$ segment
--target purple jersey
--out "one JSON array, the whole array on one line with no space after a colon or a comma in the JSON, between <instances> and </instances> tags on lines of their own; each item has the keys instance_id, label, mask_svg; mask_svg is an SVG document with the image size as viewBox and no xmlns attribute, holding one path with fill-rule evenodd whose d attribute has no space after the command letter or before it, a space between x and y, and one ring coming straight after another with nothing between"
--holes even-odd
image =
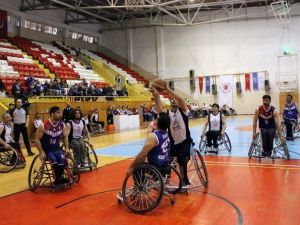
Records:
<instances>
[{"instance_id":1,"label":"purple jersey","mask_svg":"<svg viewBox=\"0 0 300 225\"><path fill-rule=\"evenodd\" d=\"M43 123L44 127L44 132L43 136L41 140L41 144L43 149L46 153L48 152L52 152L61 150L60 143L60 141L64 127L64 123L61 121L54 125L49 119Z\"/></svg>"}]
</instances>

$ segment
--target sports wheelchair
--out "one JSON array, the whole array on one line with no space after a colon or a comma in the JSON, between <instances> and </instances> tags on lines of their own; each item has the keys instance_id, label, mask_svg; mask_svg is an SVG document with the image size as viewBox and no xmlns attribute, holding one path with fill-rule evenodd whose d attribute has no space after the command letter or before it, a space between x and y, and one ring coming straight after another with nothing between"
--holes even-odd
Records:
<instances>
[{"instance_id":1,"label":"sports wheelchair","mask_svg":"<svg viewBox=\"0 0 300 225\"><path fill-rule=\"evenodd\" d=\"M78 168L81 170L89 169L91 171L92 169L97 167L98 163L98 158L96 153L93 147L91 147L87 141L84 141L85 147L85 151L84 153L86 157L85 158L85 162L82 163L84 164L80 166L80 168L78 164ZM70 146L70 152L72 155L75 160L74 153L74 152L72 148Z\"/></svg>"},{"instance_id":2,"label":"sports wheelchair","mask_svg":"<svg viewBox=\"0 0 300 225\"><path fill-rule=\"evenodd\" d=\"M2 146L1 148L0 146L0 173L5 173L11 171L16 168L25 168L26 164L26 161L22 151L19 151L13 148L6 149Z\"/></svg>"},{"instance_id":3,"label":"sports wheelchair","mask_svg":"<svg viewBox=\"0 0 300 225\"><path fill-rule=\"evenodd\" d=\"M220 135L219 134L218 141L218 146L217 151L212 151L208 149L207 143L207 139L206 135L202 136L199 145L199 150L205 154L208 153L213 153L218 154L220 150L221 151L226 151L231 152L232 148L231 142L227 133L225 132L224 131L224 136Z\"/></svg>"},{"instance_id":4,"label":"sports wheelchair","mask_svg":"<svg viewBox=\"0 0 300 225\"><path fill-rule=\"evenodd\" d=\"M39 188L50 188L52 191L60 188L68 186L70 187L74 184L79 182L80 179L79 170L76 163L69 153L65 155L66 160L66 164L64 169L63 178L67 179L69 182L63 184L55 185L54 182L55 178L55 174L52 163L46 158L42 161L39 159L39 155L35 156L33 160L29 170L28 181L29 187L32 192L36 191Z\"/></svg>"},{"instance_id":5,"label":"sports wheelchair","mask_svg":"<svg viewBox=\"0 0 300 225\"><path fill-rule=\"evenodd\" d=\"M300 121L293 121L292 124L293 124L292 126L293 134L294 138L299 138L300 136ZM282 132L285 137L286 135L286 126L284 121L282 121L280 127Z\"/></svg>"},{"instance_id":6,"label":"sports wheelchair","mask_svg":"<svg viewBox=\"0 0 300 225\"><path fill-rule=\"evenodd\" d=\"M287 158L285 159L290 159L290 156L288 148L285 141L284 142L276 135L274 139L274 145L271 156L268 158L270 158L274 161L276 159L282 159ZM263 156L262 139L260 131L253 140L250 146L248 153L248 157L251 158L258 158L260 162L261 160L261 158L265 158L264 154Z\"/></svg>"},{"instance_id":7,"label":"sports wheelchair","mask_svg":"<svg viewBox=\"0 0 300 225\"><path fill-rule=\"evenodd\" d=\"M177 168L177 163L175 157L170 166L171 171L163 177L157 168L149 164L144 163L135 168L132 174L126 177L123 183L121 192L123 200L127 208L136 213L140 214L149 212L155 209L161 202L163 195L169 196L171 205L176 204L173 195L182 190L182 180ZM190 153L191 159L188 165L188 172L190 179L191 186L188 188L195 188L201 186L208 187L208 173L203 159L199 151L199 150L193 148L194 144L191 144ZM122 201L118 199L118 204Z\"/></svg>"}]
</instances>

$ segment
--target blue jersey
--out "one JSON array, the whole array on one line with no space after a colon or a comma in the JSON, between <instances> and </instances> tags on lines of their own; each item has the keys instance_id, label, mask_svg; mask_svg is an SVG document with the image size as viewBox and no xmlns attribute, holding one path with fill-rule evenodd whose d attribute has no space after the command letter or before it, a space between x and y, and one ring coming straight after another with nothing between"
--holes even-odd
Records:
<instances>
[{"instance_id":1,"label":"blue jersey","mask_svg":"<svg viewBox=\"0 0 300 225\"><path fill-rule=\"evenodd\" d=\"M298 113L297 108L295 103L290 103L292 104L285 104L284 109L283 115L284 119L293 120L297 120L298 116L297 118Z\"/></svg>"},{"instance_id":2,"label":"blue jersey","mask_svg":"<svg viewBox=\"0 0 300 225\"><path fill-rule=\"evenodd\" d=\"M159 130L152 133L152 134L156 136L158 143L148 154L147 157L148 162L157 166L160 166L168 164L170 161L170 142L167 131L163 131Z\"/></svg>"},{"instance_id":3,"label":"blue jersey","mask_svg":"<svg viewBox=\"0 0 300 225\"><path fill-rule=\"evenodd\" d=\"M50 120L45 121L43 125L44 125L44 133L42 137L41 142L42 147L46 154L48 152L53 152L61 150L60 143L60 141L64 127L64 123L61 121L54 125Z\"/></svg>"},{"instance_id":4,"label":"blue jersey","mask_svg":"<svg viewBox=\"0 0 300 225\"><path fill-rule=\"evenodd\" d=\"M258 107L259 126L260 129L265 129L276 128L275 120L274 116L275 108L274 106L269 106L271 107L267 110L266 111L263 105L262 105Z\"/></svg>"}]
</instances>

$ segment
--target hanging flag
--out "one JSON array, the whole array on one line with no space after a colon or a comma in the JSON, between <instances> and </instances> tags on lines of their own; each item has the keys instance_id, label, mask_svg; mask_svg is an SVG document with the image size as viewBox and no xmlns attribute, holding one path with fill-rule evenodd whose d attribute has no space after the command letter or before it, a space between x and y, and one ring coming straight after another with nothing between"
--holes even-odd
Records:
<instances>
[{"instance_id":1,"label":"hanging flag","mask_svg":"<svg viewBox=\"0 0 300 225\"><path fill-rule=\"evenodd\" d=\"M265 87L265 73L263 72L259 72L258 75L258 87L260 91L264 91Z\"/></svg>"},{"instance_id":2,"label":"hanging flag","mask_svg":"<svg viewBox=\"0 0 300 225\"><path fill-rule=\"evenodd\" d=\"M250 91L251 90L250 81L250 74L245 74L245 91Z\"/></svg>"},{"instance_id":3,"label":"hanging flag","mask_svg":"<svg viewBox=\"0 0 300 225\"><path fill-rule=\"evenodd\" d=\"M252 75L253 89L253 90L258 91L259 90L258 85L258 76L257 72L254 72Z\"/></svg>"},{"instance_id":4,"label":"hanging flag","mask_svg":"<svg viewBox=\"0 0 300 225\"><path fill-rule=\"evenodd\" d=\"M199 88L201 94L203 90L203 77L199 77Z\"/></svg>"},{"instance_id":5,"label":"hanging flag","mask_svg":"<svg viewBox=\"0 0 300 225\"><path fill-rule=\"evenodd\" d=\"M210 77L208 76L206 76L205 79L206 93L210 93Z\"/></svg>"},{"instance_id":6,"label":"hanging flag","mask_svg":"<svg viewBox=\"0 0 300 225\"><path fill-rule=\"evenodd\" d=\"M219 77L219 81L218 102L221 108L224 105L226 105L230 107L232 107L233 95L233 76L231 75L224 75Z\"/></svg>"}]
</instances>

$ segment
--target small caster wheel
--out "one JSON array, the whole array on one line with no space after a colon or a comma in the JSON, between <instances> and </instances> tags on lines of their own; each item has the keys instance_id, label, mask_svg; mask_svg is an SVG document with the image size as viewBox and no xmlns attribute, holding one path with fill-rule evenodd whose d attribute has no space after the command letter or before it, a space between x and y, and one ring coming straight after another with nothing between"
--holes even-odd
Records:
<instances>
[{"instance_id":1,"label":"small caster wheel","mask_svg":"<svg viewBox=\"0 0 300 225\"><path fill-rule=\"evenodd\" d=\"M207 151L205 151L204 154L207 154Z\"/></svg>"},{"instance_id":2,"label":"small caster wheel","mask_svg":"<svg viewBox=\"0 0 300 225\"><path fill-rule=\"evenodd\" d=\"M119 205L123 203L122 202L120 199L117 199L117 202Z\"/></svg>"},{"instance_id":3,"label":"small caster wheel","mask_svg":"<svg viewBox=\"0 0 300 225\"><path fill-rule=\"evenodd\" d=\"M175 200L173 199L171 199L170 202L173 207L175 204Z\"/></svg>"},{"instance_id":4,"label":"small caster wheel","mask_svg":"<svg viewBox=\"0 0 300 225\"><path fill-rule=\"evenodd\" d=\"M216 151L215 154L218 155L218 151Z\"/></svg>"}]
</instances>

